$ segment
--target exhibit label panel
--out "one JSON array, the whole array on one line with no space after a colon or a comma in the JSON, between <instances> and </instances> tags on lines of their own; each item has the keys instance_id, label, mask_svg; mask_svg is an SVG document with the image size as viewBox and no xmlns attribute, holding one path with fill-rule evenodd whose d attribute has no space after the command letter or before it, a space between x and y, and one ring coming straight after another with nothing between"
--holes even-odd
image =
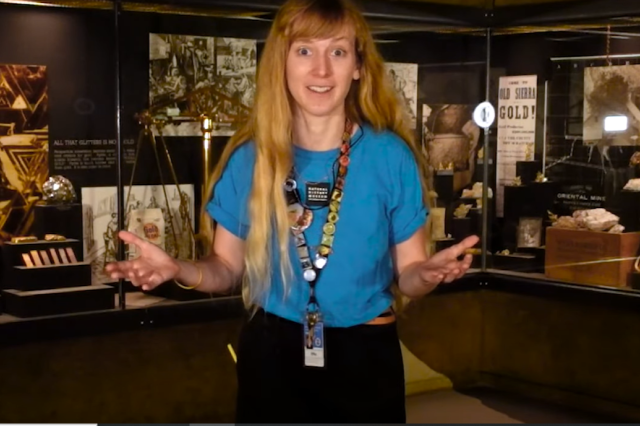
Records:
<instances>
[{"instance_id":1,"label":"exhibit label panel","mask_svg":"<svg viewBox=\"0 0 640 426\"><path fill-rule=\"evenodd\" d=\"M535 150L536 108L537 90L537 75L529 76L509 76L500 78L499 95L497 118L498 131L497 136L497 190L496 211L497 217L502 217L504 209L504 186L510 184L516 177L516 161L532 161Z\"/></svg>"}]
</instances>

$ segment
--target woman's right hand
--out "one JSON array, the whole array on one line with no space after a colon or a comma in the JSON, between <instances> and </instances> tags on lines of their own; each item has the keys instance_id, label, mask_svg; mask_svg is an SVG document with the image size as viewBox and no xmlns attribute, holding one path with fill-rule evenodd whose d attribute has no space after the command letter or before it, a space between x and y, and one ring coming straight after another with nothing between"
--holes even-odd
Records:
<instances>
[{"instance_id":1,"label":"woman's right hand","mask_svg":"<svg viewBox=\"0 0 640 426\"><path fill-rule=\"evenodd\" d=\"M143 290L150 290L167 281L175 278L180 270L179 263L160 248L146 241L127 231L120 231L118 235L121 240L127 244L132 244L136 246L140 255L135 259L110 263L105 268L106 273L113 279L127 279L135 286L141 286Z\"/></svg>"}]
</instances>

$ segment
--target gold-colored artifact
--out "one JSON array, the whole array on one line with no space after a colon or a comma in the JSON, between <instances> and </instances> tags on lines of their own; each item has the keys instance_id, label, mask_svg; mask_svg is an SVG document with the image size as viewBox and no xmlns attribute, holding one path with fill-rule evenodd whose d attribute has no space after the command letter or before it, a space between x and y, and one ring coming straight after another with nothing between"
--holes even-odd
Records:
<instances>
[{"instance_id":1,"label":"gold-colored artifact","mask_svg":"<svg viewBox=\"0 0 640 426\"><path fill-rule=\"evenodd\" d=\"M530 143L526 145L525 150L525 161L532 161L533 159L533 144L530 144Z\"/></svg>"},{"instance_id":2,"label":"gold-colored artifact","mask_svg":"<svg viewBox=\"0 0 640 426\"><path fill-rule=\"evenodd\" d=\"M516 176L513 180L511 186L522 186L521 176Z\"/></svg>"},{"instance_id":3,"label":"gold-colored artifact","mask_svg":"<svg viewBox=\"0 0 640 426\"><path fill-rule=\"evenodd\" d=\"M466 218L468 213L472 206L471 204L460 204L455 210L453 213L455 218Z\"/></svg>"},{"instance_id":4,"label":"gold-colored artifact","mask_svg":"<svg viewBox=\"0 0 640 426\"><path fill-rule=\"evenodd\" d=\"M34 267L34 264L31 258L28 253L23 253L22 255L23 261L26 267L30 267L28 268Z\"/></svg>"},{"instance_id":5,"label":"gold-colored artifact","mask_svg":"<svg viewBox=\"0 0 640 426\"><path fill-rule=\"evenodd\" d=\"M23 243L36 242L38 241L37 237L33 236L24 236L22 237L12 237L11 240L12 243Z\"/></svg>"},{"instance_id":6,"label":"gold-colored artifact","mask_svg":"<svg viewBox=\"0 0 640 426\"><path fill-rule=\"evenodd\" d=\"M76 201L76 193L70 181L66 178L60 175L56 175L48 178L46 182L44 183L42 188L43 192L43 200L46 204L53 205L69 204Z\"/></svg>"}]
</instances>

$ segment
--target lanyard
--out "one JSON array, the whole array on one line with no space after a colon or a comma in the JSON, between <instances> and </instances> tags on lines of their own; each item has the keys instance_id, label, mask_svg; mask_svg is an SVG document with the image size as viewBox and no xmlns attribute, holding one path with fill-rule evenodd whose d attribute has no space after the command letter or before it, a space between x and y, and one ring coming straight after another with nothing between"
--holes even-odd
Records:
<instances>
[{"instance_id":1,"label":"lanyard","mask_svg":"<svg viewBox=\"0 0 640 426\"><path fill-rule=\"evenodd\" d=\"M351 121L346 120L338 161L339 163L338 174L329 201L329 210L325 223L322 228L323 234L316 253L312 257L304 232L310 225L313 219L313 212L303 205L292 168L285 182L284 186L291 226L291 232L295 240L296 249L303 272L303 277L310 287L310 295L307 305L307 315L309 320L317 319L319 306L315 293L315 286L320 273L326 266L331 253L343 195L343 190L349 162L350 143L352 128Z\"/></svg>"}]
</instances>

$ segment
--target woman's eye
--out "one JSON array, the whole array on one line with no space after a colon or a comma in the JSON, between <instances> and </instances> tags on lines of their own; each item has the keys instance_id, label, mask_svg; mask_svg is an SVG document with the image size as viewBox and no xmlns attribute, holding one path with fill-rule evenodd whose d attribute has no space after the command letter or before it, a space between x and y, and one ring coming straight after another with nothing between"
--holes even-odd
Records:
<instances>
[{"instance_id":1,"label":"woman's eye","mask_svg":"<svg viewBox=\"0 0 640 426\"><path fill-rule=\"evenodd\" d=\"M306 55L310 54L310 50L307 48L303 47L298 49L298 53L301 55Z\"/></svg>"},{"instance_id":2,"label":"woman's eye","mask_svg":"<svg viewBox=\"0 0 640 426\"><path fill-rule=\"evenodd\" d=\"M337 49L335 50L334 51L334 55L337 56L343 56L347 53L342 49Z\"/></svg>"}]
</instances>

